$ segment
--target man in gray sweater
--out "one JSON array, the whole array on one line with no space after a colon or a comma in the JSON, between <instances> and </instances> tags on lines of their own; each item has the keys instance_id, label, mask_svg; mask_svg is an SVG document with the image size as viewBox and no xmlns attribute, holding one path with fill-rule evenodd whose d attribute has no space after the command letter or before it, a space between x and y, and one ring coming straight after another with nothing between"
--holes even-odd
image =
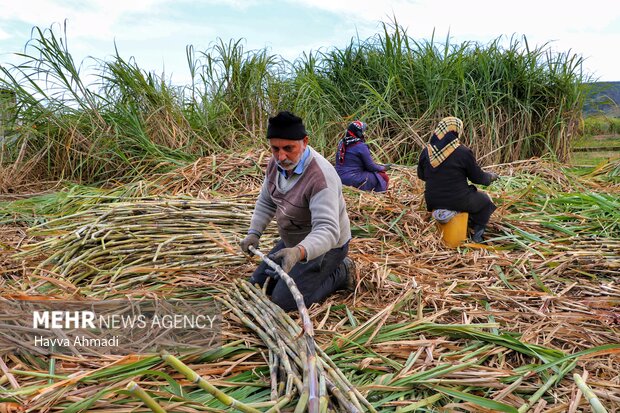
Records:
<instances>
[{"instance_id":1,"label":"man in gray sweater","mask_svg":"<svg viewBox=\"0 0 620 413\"><path fill-rule=\"evenodd\" d=\"M265 178L253 214L248 234L240 243L243 252L249 253L249 246L258 247L260 236L275 216L281 239L271 251L269 256L281 266L294 280L307 306L322 300L337 290L353 287L354 269L353 263L347 256L351 235L350 224L342 191L341 181L333 166L322 156L308 145L308 138L302 119L286 110L269 119L267 135L273 156L268 163ZM267 285L267 292L275 303L287 311L295 309L296 304L286 284L278 278ZM263 262L258 267L249 281L263 286L268 277L276 278L275 273Z\"/></svg>"}]
</instances>

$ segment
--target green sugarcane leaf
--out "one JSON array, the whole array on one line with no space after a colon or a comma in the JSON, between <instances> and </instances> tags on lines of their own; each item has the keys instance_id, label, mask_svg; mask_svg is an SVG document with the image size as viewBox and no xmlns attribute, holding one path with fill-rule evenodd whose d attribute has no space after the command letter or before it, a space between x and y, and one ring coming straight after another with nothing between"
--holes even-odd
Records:
<instances>
[{"instance_id":1,"label":"green sugarcane leaf","mask_svg":"<svg viewBox=\"0 0 620 413\"><path fill-rule=\"evenodd\" d=\"M518 411L515 407L508 405L489 399L482 397L459 391L441 386L432 386L432 388L446 394L468 402L470 402L482 407L495 410L500 412L513 413L518 413Z\"/></svg>"}]
</instances>

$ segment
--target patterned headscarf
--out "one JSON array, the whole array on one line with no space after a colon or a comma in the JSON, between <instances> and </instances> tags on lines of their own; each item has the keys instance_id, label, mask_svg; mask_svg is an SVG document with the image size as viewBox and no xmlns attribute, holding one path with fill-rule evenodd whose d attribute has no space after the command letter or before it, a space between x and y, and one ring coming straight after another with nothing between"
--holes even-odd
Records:
<instances>
[{"instance_id":1,"label":"patterned headscarf","mask_svg":"<svg viewBox=\"0 0 620 413\"><path fill-rule=\"evenodd\" d=\"M463 132L463 123L459 118L453 117L446 117L439 122L427 146L427 149L431 166L435 168L451 155L456 148L461 144L458 138Z\"/></svg>"},{"instance_id":2,"label":"patterned headscarf","mask_svg":"<svg viewBox=\"0 0 620 413\"><path fill-rule=\"evenodd\" d=\"M338 160L340 164L344 164L344 159L347 147L357 143L364 141L364 133L367 128L367 123L357 120L349 125L346 132L344 137L339 141L338 146Z\"/></svg>"}]
</instances>

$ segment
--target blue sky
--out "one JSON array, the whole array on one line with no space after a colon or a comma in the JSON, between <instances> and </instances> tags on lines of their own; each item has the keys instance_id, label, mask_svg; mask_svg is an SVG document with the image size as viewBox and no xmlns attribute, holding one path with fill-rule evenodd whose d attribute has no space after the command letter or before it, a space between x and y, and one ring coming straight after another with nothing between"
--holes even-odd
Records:
<instances>
[{"instance_id":1,"label":"blue sky","mask_svg":"<svg viewBox=\"0 0 620 413\"><path fill-rule=\"evenodd\" d=\"M434 29L436 39L445 39L449 32L453 43L476 41L484 44L501 36L525 35L531 46L549 42L552 51L577 53L585 58L584 70L599 80L620 81L620 9L617 0L521 0L517 2L482 0L282 0L278 1L238 0L0 0L0 63L15 63L19 61L13 53L22 52L34 26L44 29L56 24L57 29L66 21L69 50L78 62L89 56L107 60L113 55L115 42L123 58L134 57L140 68L160 74L165 70L166 76L179 84L187 84L189 77L185 51L187 44L199 51L205 50L220 38L225 41L242 39L245 50L269 49L270 53L292 60L306 52L348 45L352 37L369 38L381 30L380 22L390 22L393 15L414 39L429 39Z\"/></svg>"}]
</instances>

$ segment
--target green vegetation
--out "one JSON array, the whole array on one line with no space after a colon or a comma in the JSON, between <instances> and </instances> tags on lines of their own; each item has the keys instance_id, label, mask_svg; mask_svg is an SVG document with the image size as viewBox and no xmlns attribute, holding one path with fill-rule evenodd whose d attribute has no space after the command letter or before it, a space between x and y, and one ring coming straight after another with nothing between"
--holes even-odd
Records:
<instances>
[{"instance_id":1,"label":"green vegetation","mask_svg":"<svg viewBox=\"0 0 620 413\"><path fill-rule=\"evenodd\" d=\"M616 118L600 115L593 116L585 117L584 124L584 129L583 133L587 136L598 135L606 135L613 134L620 135L620 118Z\"/></svg>"},{"instance_id":2,"label":"green vegetation","mask_svg":"<svg viewBox=\"0 0 620 413\"><path fill-rule=\"evenodd\" d=\"M578 167L593 167L599 165L603 165L610 162L620 159L620 151L616 150L613 151L609 150L599 150L595 151L590 151L574 152L571 157L571 164L572 164Z\"/></svg>"},{"instance_id":3,"label":"green vegetation","mask_svg":"<svg viewBox=\"0 0 620 413\"><path fill-rule=\"evenodd\" d=\"M65 179L86 183L100 183L116 180L133 180L224 150L235 150L260 145L267 117L280 109L290 109L304 117L315 147L327 155L333 153L336 141L349 120L359 116L369 122L372 147L379 152L382 160L405 164L414 164L419 149L441 117L448 115L460 116L466 124L465 141L490 164L550 153L560 161L569 158L570 138L576 134L584 98L581 57L568 53L552 54L543 46L531 50L526 39L511 38L508 48L500 47L501 37L485 46L468 42L457 45L435 40L415 41L399 24L383 24L384 32L365 40L353 40L348 47L310 53L291 63L262 51L244 51L241 41L219 42L204 52L187 47L187 58L192 80L191 85L173 86L161 76L143 71L133 59L126 60L118 54L110 61L94 60L94 81L86 84L81 69L69 52L66 39L51 29L36 29L19 65L0 68L0 87L16 93L16 122L10 134L12 143L2 147L2 166L24 180L35 176L50 180Z\"/></svg>"},{"instance_id":4,"label":"green vegetation","mask_svg":"<svg viewBox=\"0 0 620 413\"><path fill-rule=\"evenodd\" d=\"M589 116L584 119L584 134L575 141L573 145L573 151L571 155L571 164L578 166L595 166L616 160L620 158L620 118L615 118L599 115L595 116Z\"/></svg>"}]
</instances>

